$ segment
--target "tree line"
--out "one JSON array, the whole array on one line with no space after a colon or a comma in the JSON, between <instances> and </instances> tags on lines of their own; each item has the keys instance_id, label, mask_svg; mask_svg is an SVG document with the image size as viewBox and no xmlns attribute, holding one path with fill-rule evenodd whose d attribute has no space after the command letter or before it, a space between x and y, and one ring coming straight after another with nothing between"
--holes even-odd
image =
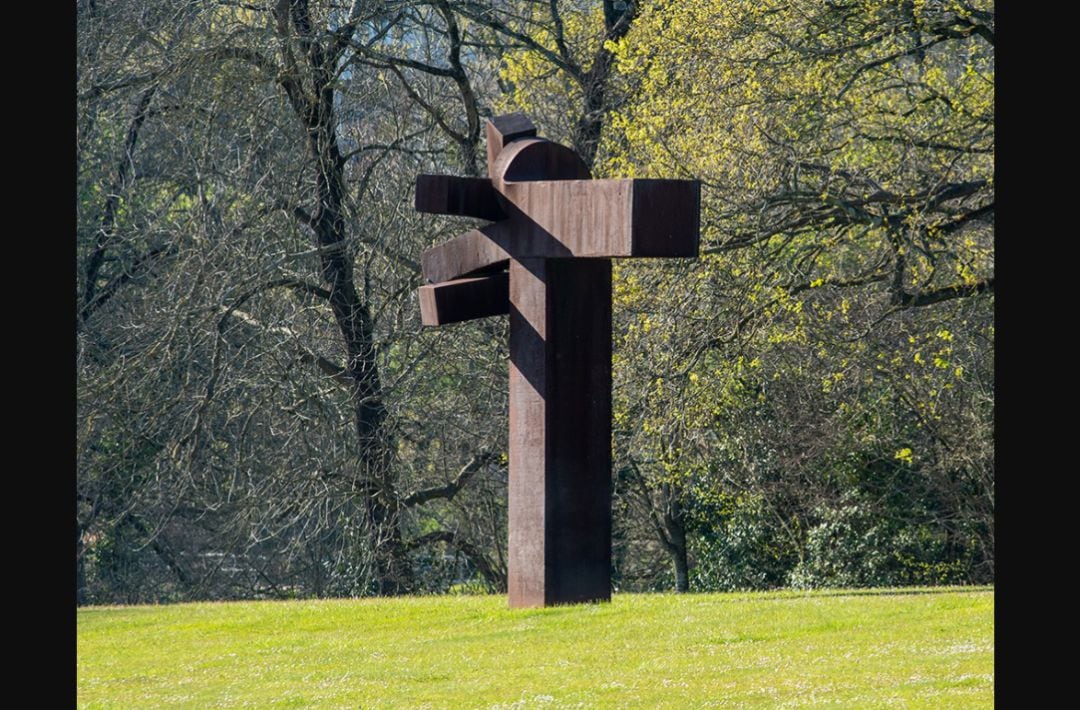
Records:
<instances>
[{"instance_id":1,"label":"tree line","mask_svg":"<svg viewBox=\"0 0 1080 710\"><path fill-rule=\"evenodd\" d=\"M83 0L77 4L77 595L79 603L504 590L506 581L507 324L499 318L424 332L415 299L421 251L462 231L464 219L420 215L411 207L416 173L484 174L483 119L524 110L548 137L577 149L598 177L682 177L702 180L702 258L675 263L618 262L614 273L614 585L626 591L992 582L993 578L994 8L991 2L848 0L801 2L525 0L158 2Z\"/></svg>"}]
</instances>

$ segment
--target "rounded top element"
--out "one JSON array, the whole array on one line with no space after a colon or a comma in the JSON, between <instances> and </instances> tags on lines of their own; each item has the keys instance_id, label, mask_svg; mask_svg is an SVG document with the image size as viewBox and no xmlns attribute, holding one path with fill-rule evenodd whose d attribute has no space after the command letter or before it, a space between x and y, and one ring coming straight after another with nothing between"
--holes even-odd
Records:
<instances>
[{"instance_id":1,"label":"rounded top element","mask_svg":"<svg viewBox=\"0 0 1080 710\"><path fill-rule=\"evenodd\" d=\"M590 171L577 153L568 147L544 139L532 138L511 141L500 152L493 165L491 178L496 184L518 182L546 180L570 180L591 178Z\"/></svg>"}]
</instances>

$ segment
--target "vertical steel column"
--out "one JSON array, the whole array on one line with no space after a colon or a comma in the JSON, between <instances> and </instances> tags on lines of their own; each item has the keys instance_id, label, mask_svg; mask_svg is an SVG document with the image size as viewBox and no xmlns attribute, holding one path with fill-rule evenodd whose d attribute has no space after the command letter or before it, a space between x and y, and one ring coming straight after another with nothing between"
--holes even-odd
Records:
<instances>
[{"instance_id":1,"label":"vertical steel column","mask_svg":"<svg viewBox=\"0 0 1080 710\"><path fill-rule=\"evenodd\" d=\"M510 260L510 456L508 589L511 607L541 606L611 599L611 262L606 259L528 259Z\"/></svg>"}]
</instances>

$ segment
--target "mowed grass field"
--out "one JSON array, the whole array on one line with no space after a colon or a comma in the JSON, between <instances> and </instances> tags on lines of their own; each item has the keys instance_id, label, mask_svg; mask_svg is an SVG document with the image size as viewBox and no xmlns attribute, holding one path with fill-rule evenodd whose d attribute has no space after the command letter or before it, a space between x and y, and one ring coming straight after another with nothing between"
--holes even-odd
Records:
<instances>
[{"instance_id":1,"label":"mowed grass field","mask_svg":"<svg viewBox=\"0 0 1080 710\"><path fill-rule=\"evenodd\" d=\"M678 595L616 595L611 604L510 611L503 596L420 597L384 599L188 604L162 606L82 608L77 611L78 707L329 707L490 708L557 707L916 707L953 708L990 707L993 702L993 588L921 589Z\"/></svg>"}]
</instances>

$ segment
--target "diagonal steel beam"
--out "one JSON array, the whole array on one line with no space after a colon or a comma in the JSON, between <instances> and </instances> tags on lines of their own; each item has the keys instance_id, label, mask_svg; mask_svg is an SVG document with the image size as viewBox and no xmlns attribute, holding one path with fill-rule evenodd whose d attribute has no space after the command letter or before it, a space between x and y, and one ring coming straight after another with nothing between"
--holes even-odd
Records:
<instances>
[{"instance_id":1,"label":"diagonal steel beam","mask_svg":"<svg viewBox=\"0 0 1080 710\"><path fill-rule=\"evenodd\" d=\"M423 326L437 326L479 318L509 313L509 277L507 271L483 277L460 279L437 284L431 284L419 287L419 298Z\"/></svg>"}]
</instances>

